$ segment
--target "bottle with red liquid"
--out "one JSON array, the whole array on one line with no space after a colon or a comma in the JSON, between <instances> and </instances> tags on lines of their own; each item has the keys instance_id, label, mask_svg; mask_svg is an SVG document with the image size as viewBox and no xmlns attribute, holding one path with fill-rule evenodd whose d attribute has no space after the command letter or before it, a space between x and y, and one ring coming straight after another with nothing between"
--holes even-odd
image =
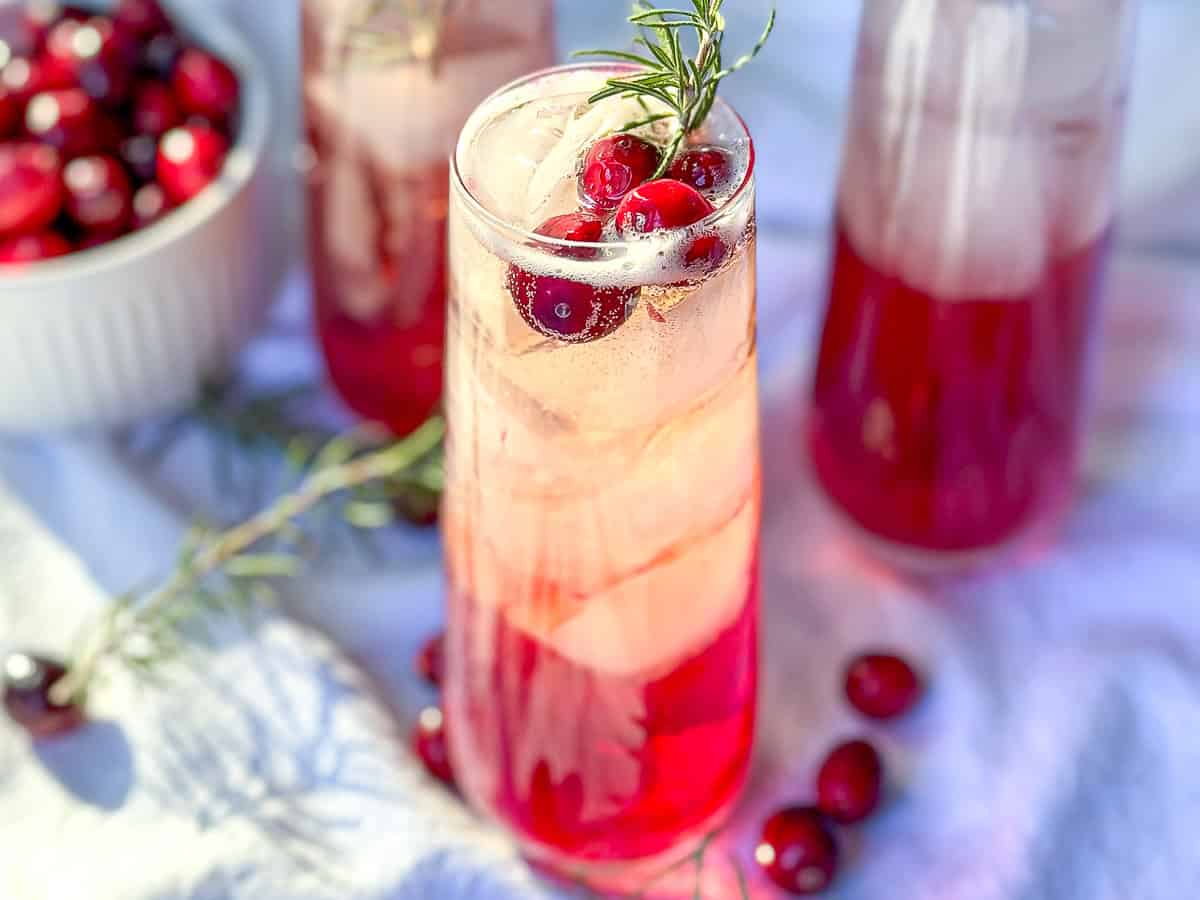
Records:
<instances>
[{"instance_id":1,"label":"bottle with red liquid","mask_svg":"<svg viewBox=\"0 0 1200 900\"><path fill-rule=\"evenodd\" d=\"M917 566L969 563L1051 528L1070 502L1078 461L1088 368L1113 232L1116 178L1122 134L1135 0L868 0L862 23L849 128L838 197L828 303L814 386L814 404L807 436L816 476L835 506L886 555Z\"/></svg>"},{"instance_id":2,"label":"bottle with red liquid","mask_svg":"<svg viewBox=\"0 0 1200 900\"><path fill-rule=\"evenodd\" d=\"M442 389L446 281L445 252L449 175L447 161L458 133L473 108L495 88L524 73L549 65L555 55L552 0L303 0L304 100L310 154L308 173L309 250L313 276L316 324L330 379L345 403L356 413L401 435L413 430L438 406Z\"/></svg>"}]
</instances>

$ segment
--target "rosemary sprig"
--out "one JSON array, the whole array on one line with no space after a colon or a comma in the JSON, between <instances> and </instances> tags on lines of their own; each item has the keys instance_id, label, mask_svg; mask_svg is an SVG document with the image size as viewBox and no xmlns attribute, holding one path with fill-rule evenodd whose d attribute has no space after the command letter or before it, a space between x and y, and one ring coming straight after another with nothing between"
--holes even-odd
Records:
<instances>
[{"instance_id":1,"label":"rosemary sprig","mask_svg":"<svg viewBox=\"0 0 1200 900\"><path fill-rule=\"evenodd\" d=\"M216 608L231 610L242 608L267 588L262 579L296 574L301 567L300 557L285 548L299 536L296 520L324 501L388 479L401 478L423 465L431 455L438 453L446 430L444 420L438 415L402 441L362 454L336 440L326 446L297 490L284 495L247 520L222 532L194 531L185 542L176 568L161 587L146 596L131 594L117 600L100 622L84 631L84 639L67 672L50 690L55 703L82 703L97 672L109 660L120 660L138 670L149 671L164 659L173 656L185 645L187 627L202 623L204 615ZM256 553L272 537L284 541L284 547ZM216 590L212 582L222 577L224 591Z\"/></svg>"},{"instance_id":2,"label":"rosemary sprig","mask_svg":"<svg viewBox=\"0 0 1200 900\"><path fill-rule=\"evenodd\" d=\"M616 96L654 99L669 109L669 113L651 115L626 125L623 130L630 130L667 118L674 118L678 122L653 178L659 178L667 171L688 135L702 126L713 108L721 81L750 63L763 49L774 28L778 12L773 5L764 31L754 47L730 65L724 65L722 47L726 23L721 10L725 0L692 0L692 9L659 9L649 0L637 0L629 20L640 32L634 41L645 53L597 49L578 51L576 56L598 56L637 64L643 68L637 73L609 79L605 87L589 98L592 104ZM685 53L681 33L689 29L695 30L695 55Z\"/></svg>"}]
</instances>

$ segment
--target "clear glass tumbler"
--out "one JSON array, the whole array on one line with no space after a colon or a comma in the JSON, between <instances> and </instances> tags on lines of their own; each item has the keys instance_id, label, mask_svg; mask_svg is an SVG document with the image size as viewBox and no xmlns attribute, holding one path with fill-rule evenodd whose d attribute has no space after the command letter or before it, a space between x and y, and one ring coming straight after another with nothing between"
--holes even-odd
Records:
<instances>
[{"instance_id":1,"label":"clear glass tumbler","mask_svg":"<svg viewBox=\"0 0 1200 900\"><path fill-rule=\"evenodd\" d=\"M1026 535L1047 533L1068 505L1076 475L1088 364L1113 234L1114 203L1135 5L1134 0L868 0L862 25L849 130L839 191L828 306L817 369L809 446L818 479L835 505L878 545L907 562L940 564L972 561Z\"/></svg>"},{"instance_id":2,"label":"clear glass tumbler","mask_svg":"<svg viewBox=\"0 0 1200 900\"><path fill-rule=\"evenodd\" d=\"M585 101L619 66L574 66L543 72L501 90L475 112L460 139L452 170L446 405L450 431L443 519L450 589L445 715L459 787L474 804L515 831L531 858L599 884L640 871L639 865L688 849L725 818L745 778L750 757L756 704L760 482L755 329L754 181L752 144L739 117L719 102L700 137L730 150L736 170L712 215L694 226L630 242L574 243L534 232L539 222L577 208L576 165L592 140L646 114L632 101ZM520 279L546 279L616 316L597 339L566 341L538 333L515 301ZM723 243L723 261L700 273L689 264L698 241Z\"/></svg>"},{"instance_id":3,"label":"clear glass tumbler","mask_svg":"<svg viewBox=\"0 0 1200 900\"><path fill-rule=\"evenodd\" d=\"M554 62L553 2L547 0L303 0L304 101L311 161L308 177L310 255L314 280L315 318L329 376L345 403L360 415L404 434L420 424L438 404L442 393L445 307L445 240L448 197L448 159L457 136L472 109L498 85Z\"/></svg>"}]
</instances>

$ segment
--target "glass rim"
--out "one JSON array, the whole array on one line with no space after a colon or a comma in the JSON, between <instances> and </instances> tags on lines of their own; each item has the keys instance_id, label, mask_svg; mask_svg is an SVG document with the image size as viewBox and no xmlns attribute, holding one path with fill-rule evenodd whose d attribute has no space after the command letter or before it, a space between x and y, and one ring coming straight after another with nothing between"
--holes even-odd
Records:
<instances>
[{"instance_id":1,"label":"glass rim","mask_svg":"<svg viewBox=\"0 0 1200 900\"><path fill-rule=\"evenodd\" d=\"M559 249L593 249L613 252L621 248L640 245L655 234L629 239L593 242L575 241L544 235L526 227L507 221L483 204L466 183L459 165L459 157L467 131L464 125L449 160L452 188L464 201L473 215L490 229L504 234L511 240L524 244ZM477 104L468 120L468 125L472 123L480 110L502 97L526 85L551 75L591 70L602 72L637 72L645 68L632 63L598 61L561 64L540 69L513 80L498 88ZM740 204L753 189L756 166L756 150L753 137L745 121L733 106L718 96L713 107L729 114L745 136L748 150L748 162L743 180L721 206L688 228L699 229L725 217Z\"/></svg>"}]
</instances>

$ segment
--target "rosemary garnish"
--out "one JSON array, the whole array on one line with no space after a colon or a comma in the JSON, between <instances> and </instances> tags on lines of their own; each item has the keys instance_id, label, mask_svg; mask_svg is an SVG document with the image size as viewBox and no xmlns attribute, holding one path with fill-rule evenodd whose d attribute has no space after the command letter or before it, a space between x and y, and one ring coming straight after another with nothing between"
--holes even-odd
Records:
<instances>
[{"instance_id":1,"label":"rosemary garnish","mask_svg":"<svg viewBox=\"0 0 1200 900\"><path fill-rule=\"evenodd\" d=\"M300 485L245 521L223 531L196 528L185 541L175 568L158 589L144 596L134 592L117 599L98 622L87 628L66 675L50 689L56 703L82 703L98 671L109 661L149 674L162 662L177 655L186 644L190 628L203 623L205 616L218 612L237 612L270 591L265 579L298 574L304 561L297 549L304 538L296 520L332 496L351 496L355 491L421 470L439 452L445 432L445 421L437 415L405 439L363 453L354 442L335 438L317 454ZM359 510L374 509L381 518L383 501L365 504Z\"/></svg>"},{"instance_id":2,"label":"rosemary garnish","mask_svg":"<svg viewBox=\"0 0 1200 900\"><path fill-rule=\"evenodd\" d=\"M648 53L605 50L582 50L574 55L604 57L637 64L644 69L635 74L609 79L605 87L588 99L593 103L616 96L654 99L668 108L670 113L652 114L627 124L623 130L627 131L673 117L678 122L653 178L663 177L688 136L703 125L715 102L720 83L752 61L764 47L774 29L777 13L773 6L763 33L753 48L727 67L722 62L722 46L726 24L721 10L725 0L692 0L692 9L659 9L649 0L637 0L629 20L640 31L634 42ZM681 32L693 28L696 35L695 56L685 54Z\"/></svg>"}]
</instances>

